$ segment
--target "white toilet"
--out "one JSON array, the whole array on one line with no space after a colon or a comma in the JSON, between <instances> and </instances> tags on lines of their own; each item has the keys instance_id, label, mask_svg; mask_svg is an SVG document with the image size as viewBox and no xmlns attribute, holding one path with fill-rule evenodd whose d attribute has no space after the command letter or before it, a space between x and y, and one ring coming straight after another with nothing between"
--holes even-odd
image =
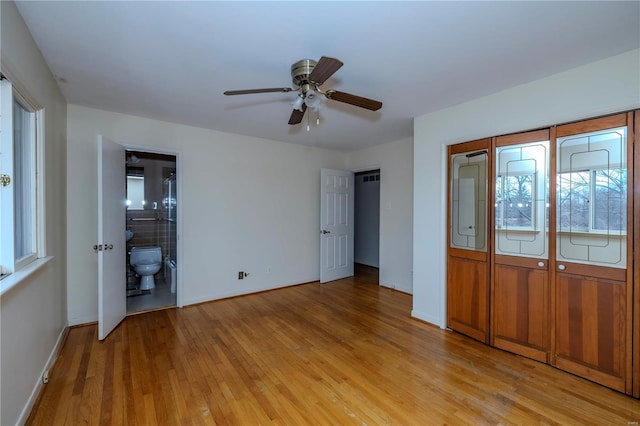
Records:
<instances>
[{"instance_id":1,"label":"white toilet","mask_svg":"<svg viewBox=\"0 0 640 426\"><path fill-rule=\"evenodd\" d=\"M141 276L140 290L150 290L155 288L154 275L161 269L162 261L161 248L156 246L152 246L148 247L132 247L130 255L130 263L137 274Z\"/></svg>"}]
</instances>

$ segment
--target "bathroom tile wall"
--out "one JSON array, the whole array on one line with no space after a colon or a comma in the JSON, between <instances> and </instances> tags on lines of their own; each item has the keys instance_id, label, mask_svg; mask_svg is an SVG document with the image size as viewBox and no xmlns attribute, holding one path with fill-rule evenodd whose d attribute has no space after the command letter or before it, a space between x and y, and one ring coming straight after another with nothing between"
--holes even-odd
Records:
<instances>
[{"instance_id":1,"label":"bathroom tile wall","mask_svg":"<svg viewBox=\"0 0 640 426\"><path fill-rule=\"evenodd\" d=\"M164 219L164 213L159 209L157 210L128 210L126 216L127 218L126 227L134 233L134 237L127 243L127 263L129 263L129 254L132 247L139 246L161 246L163 260L169 252L168 241L169 243L168 232L169 223ZM131 220L133 219L155 219L153 220ZM160 274L165 270L162 267Z\"/></svg>"}]
</instances>

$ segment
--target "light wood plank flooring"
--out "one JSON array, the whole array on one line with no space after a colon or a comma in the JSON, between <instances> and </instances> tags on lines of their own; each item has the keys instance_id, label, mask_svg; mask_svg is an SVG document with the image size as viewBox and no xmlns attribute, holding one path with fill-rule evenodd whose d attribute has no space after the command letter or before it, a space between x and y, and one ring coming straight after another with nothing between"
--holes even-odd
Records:
<instances>
[{"instance_id":1,"label":"light wood plank flooring","mask_svg":"<svg viewBox=\"0 0 640 426\"><path fill-rule=\"evenodd\" d=\"M33 425L122 424L152 425L227 424L245 425L262 424L295 425L362 424L434 425L439 424L534 424L628 425L640 421L640 401L547 366L479 343L455 333L442 330L410 318L412 296L377 286L370 276L323 284L313 283L183 308L157 311L129 317L102 343L96 339L96 325L72 328L48 383L28 422Z\"/></svg>"}]
</instances>

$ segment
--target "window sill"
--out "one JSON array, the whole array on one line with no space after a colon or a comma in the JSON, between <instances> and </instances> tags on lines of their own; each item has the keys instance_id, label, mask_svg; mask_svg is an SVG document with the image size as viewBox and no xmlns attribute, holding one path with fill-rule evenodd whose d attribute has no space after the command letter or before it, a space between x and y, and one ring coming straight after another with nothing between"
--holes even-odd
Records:
<instances>
[{"instance_id":1,"label":"window sill","mask_svg":"<svg viewBox=\"0 0 640 426\"><path fill-rule=\"evenodd\" d=\"M496 232L503 233L518 233L531 234L535 234L540 233L540 231L535 229L519 228L508 228L504 227L506 228L496 228Z\"/></svg>"},{"instance_id":2,"label":"window sill","mask_svg":"<svg viewBox=\"0 0 640 426\"><path fill-rule=\"evenodd\" d=\"M610 237L615 238L626 238L626 232L610 232L610 233L599 231L568 231L560 230L556 232L560 235L575 236L593 237L600 238L606 238Z\"/></svg>"},{"instance_id":3,"label":"window sill","mask_svg":"<svg viewBox=\"0 0 640 426\"><path fill-rule=\"evenodd\" d=\"M0 280L0 296L2 296L38 270L54 258L53 256L48 256L37 259L15 272L14 272Z\"/></svg>"}]
</instances>

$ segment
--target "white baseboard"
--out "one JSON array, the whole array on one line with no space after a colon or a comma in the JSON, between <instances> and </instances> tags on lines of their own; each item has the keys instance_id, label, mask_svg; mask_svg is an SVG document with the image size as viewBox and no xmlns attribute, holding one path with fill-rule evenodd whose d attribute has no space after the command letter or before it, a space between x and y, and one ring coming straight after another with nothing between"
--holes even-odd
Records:
<instances>
[{"instance_id":1,"label":"white baseboard","mask_svg":"<svg viewBox=\"0 0 640 426\"><path fill-rule=\"evenodd\" d=\"M423 312L414 309L411 313L411 316L418 319L437 326L441 328L446 328L444 324L441 324L441 323L438 318L432 315L429 315Z\"/></svg>"},{"instance_id":2,"label":"white baseboard","mask_svg":"<svg viewBox=\"0 0 640 426\"><path fill-rule=\"evenodd\" d=\"M19 415L16 424L21 425L25 424L32 410L43 387L42 378L45 372L51 369L57 359L69 329L66 325L61 331L55 344L40 374L37 378L33 389L25 405Z\"/></svg>"},{"instance_id":3,"label":"white baseboard","mask_svg":"<svg viewBox=\"0 0 640 426\"><path fill-rule=\"evenodd\" d=\"M88 324L95 323L98 321L97 315L87 315L83 316L75 317L68 318L68 323L69 327L71 327L79 325L84 325Z\"/></svg>"},{"instance_id":4,"label":"white baseboard","mask_svg":"<svg viewBox=\"0 0 640 426\"><path fill-rule=\"evenodd\" d=\"M226 292L192 298L185 298L182 305L186 306L214 301L239 296L241 296L288 287L304 284L316 282L318 281L318 276L307 280L291 282L288 283L265 287L257 287L246 289L239 291Z\"/></svg>"},{"instance_id":5,"label":"white baseboard","mask_svg":"<svg viewBox=\"0 0 640 426\"><path fill-rule=\"evenodd\" d=\"M411 295L413 294L412 291L412 289L400 287L398 287L394 285L390 285L382 283L379 283L380 286L388 288L404 293Z\"/></svg>"}]
</instances>

